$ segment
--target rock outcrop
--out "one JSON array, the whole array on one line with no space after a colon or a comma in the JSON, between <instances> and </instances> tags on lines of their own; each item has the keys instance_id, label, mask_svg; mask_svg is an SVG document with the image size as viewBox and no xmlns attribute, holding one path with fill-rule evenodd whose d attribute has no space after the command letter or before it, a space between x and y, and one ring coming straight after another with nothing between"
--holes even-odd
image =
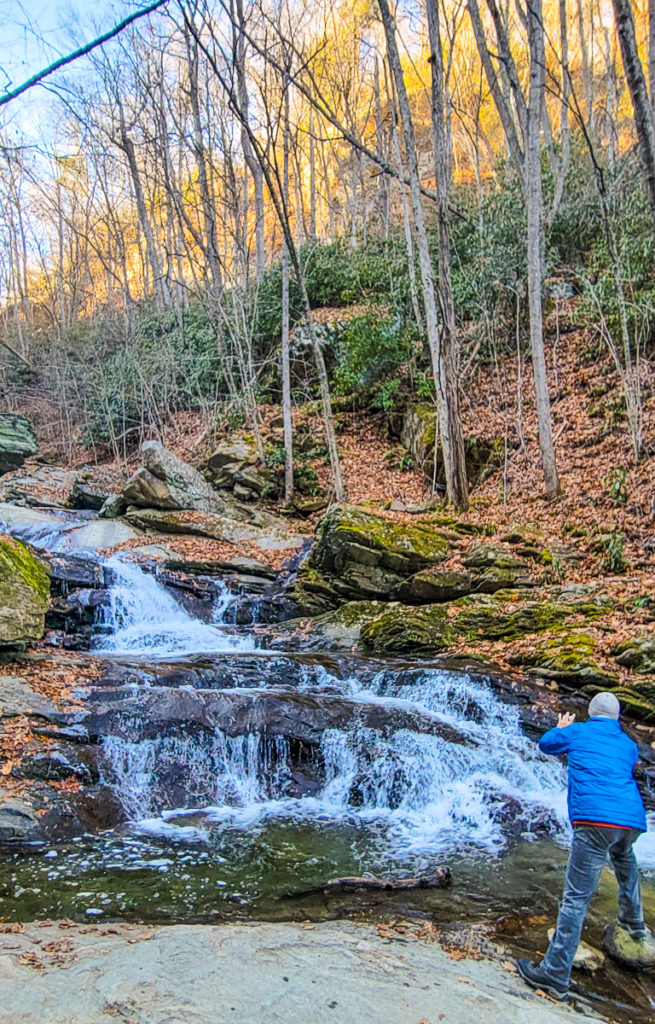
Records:
<instances>
[{"instance_id":1,"label":"rock outcrop","mask_svg":"<svg viewBox=\"0 0 655 1024\"><path fill-rule=\"evenodd\" d=\"M226 509L225 503L203 476L164 447L160 442L153 440L142 444L142 465L128 481L124 487L123 496L129 505L164 510L196 510L200 512L222 514ZM239 514L233 514L231 518L239 518Z\"/></svg>"},{"instance_id":2,"label":"rock outcrop","mask_svg":"<svg viewBox=\"0 0 655 1024\"><path fill-rule=\"evenodd\" d=\"M45 614L47 610L50 590L50 580L47 568L25 545L5 535L0 535L0 648L5 647L21 646L41 639L44 633Z\"/></svg>"},{"instance_id":3,"label":"rock outcrop","mask_svg":"<svg viewBox=\"0 0 655 1024\"><path fill-rule=\"evenodd\" d=\"M636 636L621 642L613 648L612 653L619 664L640 674L655 673L655 632Z\"/></svg>"},{"instance_id":4,"label":"rock outcrop","mask_svg":"<svg viewBox=\"0 0 655 1024\"><path fill-rule=\"evenodd\" d=\"M482 542L472 548L463 560L464 570L442 570L431 568L414 575L400 585L396 594L400 601L412 604L435 603L453 600L475 593L490 594L505 588L526 588L536 586L539 582L539 574L534 564L518 558L498 545Z\"/></svg>"},{"instance_id":5,"label":"rock outcrop","mask_svg":"<svg viewBox=\"0 0 655 1024\"><path fill-rule=\"evenodd\" d=\"M245 500L252 500L262 497L273 497L277 491L277 483L275 475L271 470L261 464L254 441L242 438L236 440L223 442L208 458L203 468L205 475L215 488L233 490L236 497Z\"/></svg>"},{"instance_id":6,"label":"rock outcrop","mask_svg":"<svg viewBox=\"0 0 655 1024\"><path fill-rule=\"evenodd\" d=\"M560 636L541 641L531 650L508 658L510 664L522 665L527 668L529 674L575 688L593 685L600 689L612 689L618 685L619 677L617 673L605 670L597 661L597 642L593 636L580 631L576 631Z\"/></svg>"},{"instance_id":7,"label":"rock outcrop","mask_svg":"<svg viewBox=\"0 0 655 1024\"><path fill-rule=\"evenodd\" d=\"M36 436L32 423L26 417L3 412L0 416L0 476L20 467L26 459L36 454L38 448Z\"/></svg>"},{"instance_id":8,"label":"rock outcrop","mask_svg":"<svg viewBox=\"0 0 655 1024\"><path fill-rule=\"evenodd\" d=\"M527 599L517 591L501 590L492 595L471 595L452 602L414 606L396 605L363 627L359 636L363 649L379 654L414 652L442 652L464 641L473 648L478 640L502 641L509 643L530 635L557 630L580 619L595 618L599 607L587 598L581 601L565 600L561 593L551 593L548 599L538 601ZM572 651L549 649L544 648L531 664L541 665L547 677L549 665L553 672L565 662L570 666L574 660ZM576 663L579 681L589 683L602 679L605 683L616 682L616 676L604 673L597 665L584 660L579 649Z\"/></svg>"},{"instance_id":9,"label":"rock outcrop","mask_svg":"<svg viewBox=\"0 0 655 1024\"><path fill-rule=\"evenodd\" d=\"M414 462L432 480L435 474L434 453L436 434L436 412L434 406L424 403L410 404L404 413L400 437L401 443L411 454ZM472 488L502 464L503 454L503 443L498 440L485 440L477 438L467 438L465 442L467 477ZM437 450L435 483L444 486L445 478L442 454L440 444Z\"/></svg>"},{"instance_id":10,"label":"rock outcrop","mask_svg":"<svg viewBox=\"0 0 655 1024\"><path fill-rule=\"evenodd\" d=\"M640 942L631 938L629 932L616 922L607 926L604 938L604 947L609 956L623 964L637 970L652 969L655 965L655 937L650 929L645 940Z\"/></svg>"},{"instance_id":11,"label":"rock outcrop","mask_svg":"<svg viewBox=\"0 0 655 1024\"><path fill-rule=\"evenodd\" d=\"M307 614L316 614L334 608L347 601L389 599L404 580L423 569L443 561L450 553L450 542L436 530L428 526L401 523L354 506L342 506L334 509L322 520L317 529L317 540L288 595Z\"/></svg>"}]
</instances>

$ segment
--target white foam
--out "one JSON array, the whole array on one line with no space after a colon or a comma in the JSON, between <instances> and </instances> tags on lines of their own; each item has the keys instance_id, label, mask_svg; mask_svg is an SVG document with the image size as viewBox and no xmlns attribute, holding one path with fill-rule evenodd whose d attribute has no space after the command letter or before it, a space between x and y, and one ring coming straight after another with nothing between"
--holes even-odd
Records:
<instances>
[{"instance_id":1,"label":"white foam","mask_svg":"<svg viewBox=\"0 0 655 1024\"><path fill-rule=\"evenodd\" d=\"M98 644L98 650L117 655L139 656L152 660L167 660L200 654L255 650L255 642L252 637L240 635L214 624L205 623L189 614L159 582L153 574L145 572L139 565L120 556L112 556L104 565L112 581L109 591L109 606L102 610L102 622L107 633ZM224 613L228 601L226 594L220 594L218 604Z\"/></svg>"}]
</instances>

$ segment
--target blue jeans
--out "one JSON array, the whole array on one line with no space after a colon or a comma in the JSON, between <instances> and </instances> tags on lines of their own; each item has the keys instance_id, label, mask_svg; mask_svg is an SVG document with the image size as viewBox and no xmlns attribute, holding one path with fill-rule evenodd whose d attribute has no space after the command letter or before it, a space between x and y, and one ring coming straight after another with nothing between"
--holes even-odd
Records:
<instances>
[{"instance_id":1,"label":"blue jeans","mask_svg":"<svg viewBox=\"0 0 655 1024\"><path fill-rule=\"evenodd\" d=\"M567 868L563 895L560 905L556 929L541 966L546 973L562 985L568 986L572 964L578 945L589 902L596 891L608 853L618 882L619 924L630 932L633 937L640 938L646 935L637 865L632 846L640 834L640 830L581 825L575 827Z\"/></svg>"}]
</instances>

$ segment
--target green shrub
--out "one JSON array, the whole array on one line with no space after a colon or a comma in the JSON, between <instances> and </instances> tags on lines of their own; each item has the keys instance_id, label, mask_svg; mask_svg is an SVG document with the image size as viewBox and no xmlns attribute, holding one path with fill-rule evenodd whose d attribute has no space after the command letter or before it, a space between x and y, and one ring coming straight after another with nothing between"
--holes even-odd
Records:
<instances>
[{"instance_id":1,"label":"green shrub","mask_svg":"<svg viewBox=\"0 0 655 1024\"><path fill-rule=\"evenodd\" d=\"M337 393L348 394L354 391L364 390L396 372L400 366L409 360L417 349L409 331L403 328L398 318L381 320L372 313L350 319L340 333L338 338L337 365L334 372L334 383Z\"/></svg>"}]
</instances>

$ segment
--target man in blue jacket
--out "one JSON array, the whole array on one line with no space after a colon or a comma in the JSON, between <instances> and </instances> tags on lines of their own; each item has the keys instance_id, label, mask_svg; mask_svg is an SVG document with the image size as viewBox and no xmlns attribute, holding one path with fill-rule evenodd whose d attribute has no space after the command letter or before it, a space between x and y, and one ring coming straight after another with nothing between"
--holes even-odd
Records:
<instances>
[{"instance_id":1,"label":"man in blue jacket","mask_svg":"<svg viewBox=\"0 0 655 1024\"><path fill-rule=\"evenodd\" d=\"M634 766L638 758L638 747L623 731L619 723L620 703L612 693L598 693L590 702L587 722L576 722L573 714L560 715L557 726L544 734L539 743L540 749L547 754L566 754L568 758L568 809L574 832L556 930L541 965L525 959L517 960L518 972L530 986L541 989L558 1000L567 1000L571 969L589 903L596 890L608 853L619 885L619 924L636 940L646 940L647 932L644 921L637 865L632 845L647 827L643 802L633 775Z\"/></svg>"}]
</instances>

